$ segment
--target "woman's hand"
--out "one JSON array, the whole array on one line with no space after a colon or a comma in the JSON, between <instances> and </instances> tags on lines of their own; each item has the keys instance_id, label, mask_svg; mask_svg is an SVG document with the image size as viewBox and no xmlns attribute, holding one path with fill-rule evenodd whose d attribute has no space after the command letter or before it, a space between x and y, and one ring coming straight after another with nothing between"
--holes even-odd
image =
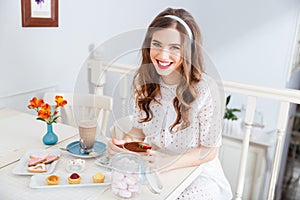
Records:
<instances>
[{"instance_id":1,"label":"woman's hand","mask_svg":"<svg viewBox=\"0 0 300 200\"><path fill-rule=\"evenodd\" d=\"M112 156L116 154L117 153L123 152L127 152L127 150L123 149L124 148L119 146L123 145L127 142L138 141L143 141L145 136L144 135L142 131L142 129L137 129L139 128L132 127L129 133L125 134L122 140L118 140L114 138L113 138L107 142L107 152L108 156Z\"/></svg>"},{"instance_id":2,"label":"woman's hand","mask_svg":"<svg viewBox=\"0 0 300 200\"><path fill-rule=\"evenodd\" d=\"M126 150L124 150L122 146L125 142L125 140L118 140L114 138L113 138L107 142L107 148L106 146L107 150L108 156L110 156L110 157L118 153L122 152L126 152Z\"/></svg>"},{"instance_id":3,"label":"woman's hand","mask_svg":"<svg viewBox=\"0 0 300 200\"><path fill-rule=\"evenodd\" d=\"M177 156L175 156L152 150L148 149L150 150L147 150L147 155L143 155L142 158L149 164L147 165L156 169L161 172L163 172L168 171L172 169L172 164L177 160Z\"/></svg>"}]
</instances>

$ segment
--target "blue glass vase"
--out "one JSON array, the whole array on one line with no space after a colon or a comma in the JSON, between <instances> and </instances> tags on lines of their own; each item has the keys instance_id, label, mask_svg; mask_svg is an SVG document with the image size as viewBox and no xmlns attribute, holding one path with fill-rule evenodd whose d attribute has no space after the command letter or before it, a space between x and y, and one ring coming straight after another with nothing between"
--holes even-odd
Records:
<instances>
[{"instance_id":1,"label":"blue glass vase","mask_svg":"<svg viewBox=\"0 0 300 200\"><path fill-rule=\"evenodd\" d=\"M57 135L53 132L53 129L52 124L47 124L47 132L43 137L43 143L46 145L53 145L57 143L58 139Z\"/></svg>"}]
</instances>

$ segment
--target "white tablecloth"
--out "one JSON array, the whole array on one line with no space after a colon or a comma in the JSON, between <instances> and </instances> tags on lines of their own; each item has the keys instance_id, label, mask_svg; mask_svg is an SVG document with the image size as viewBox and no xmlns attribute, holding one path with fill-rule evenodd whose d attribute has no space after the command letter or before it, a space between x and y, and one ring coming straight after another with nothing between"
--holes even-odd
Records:
<instances>
[{"instance_id":1,"label":"white tablecloth","mask_svg":"<svg viewBox=\"0 0 300 200\"><path fill-rule=\"evenodd\" d=\"M36 120L36 116L8 109L2 109L0 112L0 134L1 138L0 143L0 168L19 159L23 155L27 149L44 149L49 147L42 143L42 138L47 131L47 126L45 122L40 121ZM59 139L58 143L71 137L78 135L77 129L73 127L61 124L53 124L53 131L57 134Z\"/></svg>"}]
</instances>

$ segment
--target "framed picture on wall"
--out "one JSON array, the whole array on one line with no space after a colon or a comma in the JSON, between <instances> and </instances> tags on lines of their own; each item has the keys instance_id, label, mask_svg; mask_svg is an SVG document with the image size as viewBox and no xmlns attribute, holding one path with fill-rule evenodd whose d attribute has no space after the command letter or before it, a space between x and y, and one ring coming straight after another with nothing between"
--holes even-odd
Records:
<instances>
[{"instance_id":1,"label":"framed picture on wall","mask_svg":"<svg viewBox=\"0 0 300 200\"><path fill-rule=\"evenodd\" d=\"M58 27L58 0L21 0L22 18L22 27Z\"/></svg>"}]
</instances>

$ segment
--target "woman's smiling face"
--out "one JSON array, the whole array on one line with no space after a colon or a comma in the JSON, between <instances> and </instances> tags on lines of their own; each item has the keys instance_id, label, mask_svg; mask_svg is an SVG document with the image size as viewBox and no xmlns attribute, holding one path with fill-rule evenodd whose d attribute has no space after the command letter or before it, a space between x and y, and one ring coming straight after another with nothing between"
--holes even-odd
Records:
<instances>
[{"instance_id":1,"label":"woman's smiling face","mask_svg":"<svg viewBox=\"0 0 300 200\"><path fill-rule=\"evenodd\" d=\"M180 68L182 64L183 59L182 58L181 39L179 31L174 28L169 28L156 31L153 34L151 42L150 55L152 61L158 74L162 76L163 81L168 84L174 84L178 83L180 74L179 73Z\"/></svg>"}]
</instances>

